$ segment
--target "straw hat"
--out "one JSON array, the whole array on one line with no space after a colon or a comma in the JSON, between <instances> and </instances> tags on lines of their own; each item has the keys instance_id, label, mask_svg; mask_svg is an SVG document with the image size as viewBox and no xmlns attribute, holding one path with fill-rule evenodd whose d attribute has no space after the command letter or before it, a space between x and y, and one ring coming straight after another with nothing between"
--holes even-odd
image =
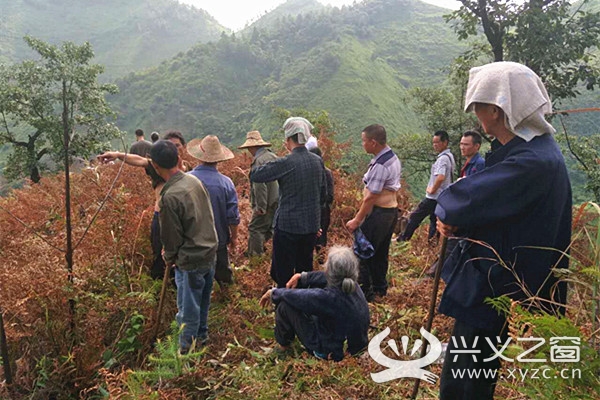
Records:
<instances>
[{"instance_id":1,"label":"straw hat","mask_svg":"<svg viewBox=\"0 0 600 400\"><path fill-rule=\"evenodd\" d=\"M250 147L266 147L271 146L271 143L263 141L263 140L259 131L252 131L247 133L246 140L241 146L238 146L239 149L242 149Z\"/></svg>"},{"instance_id":2,"label":"straw hat","mask_svg":"<svg viewBox=\"0 0 600 400\"><path fill-rule=\"evenodd\" d=\"M219 139L215 135L210 135L202 139L194 139L189 142L186 147L189 154L193 157L203 162L213 163L228 160L234 158L233 152L220 143Z\"/></svg>"}]
</instances>

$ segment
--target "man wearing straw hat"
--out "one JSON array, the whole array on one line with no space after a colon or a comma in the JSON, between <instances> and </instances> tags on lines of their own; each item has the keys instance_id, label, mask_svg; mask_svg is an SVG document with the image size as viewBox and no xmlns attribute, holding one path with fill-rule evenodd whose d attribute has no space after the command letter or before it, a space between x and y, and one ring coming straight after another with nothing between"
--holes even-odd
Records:
<instances>
[{"instance_id":1,"label":"man wearing straw hat","mask_svg":"<svg viewBox=\"0 0 600 400\"><path fill-rule=\"evenodd\" d=\"M209 193L214 217L214 223L218 238L218 244L215 274L215 279L223 290L227 285L233 283L233 276L229 261L227 245L233 250L237 243L237 230L240 220L237 192L231 179L217 171L217 163L234 158L233 153L226 147L222 145L217 137L212 134L202 139L194 139L188 143L187 150L190 155L200 161L199 165L189 172L203 183Z\"/></svg>"},{"instance_id":2,"label":"man wearing straw hat","mask_svg":"<svg viewBox=\"0 0 600 400\"><path fill-rule=\"evenodd\" d=\"M248 245L248 256L263 254L264 249L264 243L272 237L273 231L273 221L278 205L278 196L279 186L276 180L268 182L251 182L250 199L252 210L252 215L250 223L248 227L249 234ZM251 168L259 167L278 158L273 152L266 148L272 144L263 140L259 131L252 131L247 133L246 140L238 149L247 149L253 157Z\"/></svg>"},{"instance_id":3,"label":"man wearing straw hat","mask_svg":"<svg viewBox=\"0 0 600 400\"><path fill-rule=\"evenodd\" d=\"M271 270L271 276L281 289L295 273L313 270L313 251L320 226L321 209L325 202L326 192L325 173L323 161L316 155L309 152L305 145L308 140L312 125L305 118L293 117L284 122L285 141L284 145L291 154L261 166L252 168L249 179L253 182L269 182L277 179L279 186L279 206L276 212Z\"/></svg>"}]
</instances>

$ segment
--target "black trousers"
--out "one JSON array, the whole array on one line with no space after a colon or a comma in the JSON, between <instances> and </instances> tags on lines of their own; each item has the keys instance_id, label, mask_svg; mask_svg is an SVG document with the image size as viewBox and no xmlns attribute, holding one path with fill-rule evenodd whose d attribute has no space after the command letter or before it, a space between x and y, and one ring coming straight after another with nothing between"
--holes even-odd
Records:
<instances>
[{"instance_id":1,"label":"black trousers","mask_svg":"<svg viewBox=\"0 0 600 400\"><path fill-rule=\"evenodd\" d=\"M410 240L414 232L425 218L429 215L430 221L428 236L429 239L433 238L436 233L436 224L437 218L435 215L435 209L438 201L428 198L424 198L418 205L416 209L410 214L408 223L405 230L400 236L401 240L407 241Z\"/></svg>"},{"instance_id":2,"label":"black trousers","mask_svg":"<svg viewBox=\"0 0 600 400\"><path fill-rule=\"evenodd\" d=\"M321 213L320 223L322 232L320 237L316 238L316 249L319 250L322 248L327 246L328 230L330 224L331 216L331 210L329 206L325 206L327 207L322 208Z\"/></svg>"},{"instance_id":3,"label":"black trousers","mask_svg":"<svg viewBox=\"0 0 600 400\"><path fill-rule=\"evenodd\" d=\"M359 279L359 283L367 300L372 300L375 294L386 296L388 286L386 277L389 265L388 261L388 257L390 242L398 215L398 210L396 207L392 208L383 208L375 206L370 214L365 220L360 227L363 233L373 246L375 250L373 257L365 260L360 260Z\"/></svg>"},{"instance_id":4,"label":"black trousers","mask_svg":"<svg viewBox=\"0 0 600 400\"><path fill-rule=\"evenodd\" d=\"M227 246L223 246L217 249L216 262L215 274L214 279L218 282L219 286L222 286L233 283L233 273L230 264L228 254L228 250Z\"/></svg>"},{"instance_id":5,"label":"black trousers","mask_svg":"<svg viewBox=\"0 0 600 400\"><path fill-rule=\"evenodd\" d=\"M160 237L160 233L159 212L155 211L153 217L151 225L151 242L153 253L153 263L150 272L151 277L156 280L161 280L163 279L166 266L162 254L163 246ZM175 280L175 271L173 267L170 271L170 280L173 286L176 287Z\"/></svg>"},{"instance_id":6,"label":"black trousers","mask_svg":"<svg viewBox=\"0 0 600 400\"><path fill-rule=\"evenodd\" d=\"M155 211L153 217L151 225L151 242L153 254L153 263L151 269L150 274L153 279L162 280L164 275L165 268L165 264L162 255L162 243L160 237L160 232L159 213Z\"/></svg>"},{"instance_id":7,"label":"black trousers","mask_svg":"<svg viewBox=\"0 0 600 400\"><path fill-rule=\"evenodd\" d=\"M289 279L296 273L304 271L312 271L313 267L313 250L315 246L316 238L316 233L304 234L295 234L279 230L276 226L274 233L273 240L273 248L271 269L270 273L273 280L277 283L277 287L284 288Z\"/></svg>"},{"instance_id":8,"label":"black trousers","mask_svg":"<svg viewBox=\"0 0 600 400\"><path fill-rule=\"evenodd\" d=\"M319 351L319 344L317 331L315 323L312 317L296 309L282 301L276 306L275 319L276 323L275 328L275 338L278 343L283 346L289 346L296 336L307 350L312 353L314 351Z\"/></svg>"},{"instance_id":9,"label":"black trousers","mask_svg":"<svg viewBox=\"0 0 600 400\"><path fill-rule=\"evenodd\" d=\"M500 367L499 357L484 363L483 359L490 358L494 353L486 338L490 340L494 345L498 345L497 337L500 337L501 345L507 342L507 331L497 332L477 328L459 321L455 321L452 336L457 342L458 348L452 339L448 343L440 381L440 400L492 400L497 380L497 375L492 378L483 376L477 378L461 377L456 376L457 372L471 370L471 371L480 370L497 371ZM457 360L453 362L456 353L452 354L452 350L467 350L465 349L482 351L475 355L476 362L471 354L458 354ZM466 348L462 342L461 337L465 339ZM477 346L472 345L477 337Z\"/></svg>"}]
</instances>

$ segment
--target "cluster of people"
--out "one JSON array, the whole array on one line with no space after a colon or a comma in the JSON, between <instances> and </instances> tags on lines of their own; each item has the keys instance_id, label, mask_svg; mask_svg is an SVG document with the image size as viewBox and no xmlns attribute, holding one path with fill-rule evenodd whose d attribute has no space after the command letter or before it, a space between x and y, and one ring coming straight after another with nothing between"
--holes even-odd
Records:
<instances>
[{"instance_id":1,"label":"cluster of people","mask_svg":"<svg viewBox=\"0 0 600 400\"><path fill-rule=\"evenodd\" d=\"M543 117L551 111L551 102L539 77L523 64L499 62L471 69L464 111L474 111L484 132L494 140L484 160L479 153L483 137L476 131L465 131L459 143L464 162L455 183L456 162L449 148L449 135L444 131L435 132L431 141L437 154L424 197L412 213L405 229L396 240L409 241L422 220L429 216L429 239L439 234L452 238L445 264L440 266L446 285L438 310L455 319L453 337L480 338L477 350L491 361L477 364L469 355L455 362L447 355L443 368L440 395L442 399L492 399L496 380L460 378L451 371L457 368L498 368L499 364L485 340L506 337L506 320L484 300L504 294L531 307L551 312L564 312L566 286L551 273L554 268L567 268L571 226L571 189L563 157L553 137L554 129ZM258 131L249 132L239 149L247 149L253 158L250 171L252 216L248 228L247 256L263 254L266 241L273 239L270 274L276 286L265 293L260 300L261 306L275 305L275 339L284 350L297 337L311 354L323 359L341 360L346 352L356 355L368 345L369 301L381 301L388 289L389 249L398 214L397 194L401 179L401 162L387 143L386 128L374 123L361 131L362 147L373 157L363 178L364 188L360 206L354 217L345 223L346 228L371 247L366 255L362 241L351 248L334 246L329 250L324 271L313 271L313 250L326 248L333 192L333 176L325 167L308 119L292 116L283 125L287 157L277 157ZM129 153L108 152L100 156L101 161L120 160L146 169L156 193L155 217L151 226L155 259L151 274L158 278L167 265L174 267L177 290L177 321L184 326L180 339L181 352L188 352L193 343L205 344L208 338L208 313L213 277L223 289L233 282L227 251L236 247L240 219L237 194L231 179L218 172L217 164L234 156L214 135L190 141L186 150L200 164L192 169L183 163L181 155L186 143L180 133L171 130L153 144L143 141L142 131ZM450 341L448 355L457 343Z\"/></svg>"}]
</instances>

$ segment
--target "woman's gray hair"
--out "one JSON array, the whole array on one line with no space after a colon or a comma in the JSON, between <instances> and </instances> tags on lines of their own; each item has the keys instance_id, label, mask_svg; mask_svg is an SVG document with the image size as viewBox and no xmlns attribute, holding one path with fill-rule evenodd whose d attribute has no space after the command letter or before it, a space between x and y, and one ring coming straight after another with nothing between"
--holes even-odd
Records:
<instances>
[{"instance_id":1,"label":"woman's gray hair","mask_svg":"<svg viewBox=\"0 0 600 400\"><path fill-rule=\"evenodd\" d=\"M359 270L359 261L350 248L341 246L334 246L329 250L325 268L325 274L329 286L340 287L345 294L353 293L356 289L356 281L358 280Z\"/></svg>"}]
</instances>

